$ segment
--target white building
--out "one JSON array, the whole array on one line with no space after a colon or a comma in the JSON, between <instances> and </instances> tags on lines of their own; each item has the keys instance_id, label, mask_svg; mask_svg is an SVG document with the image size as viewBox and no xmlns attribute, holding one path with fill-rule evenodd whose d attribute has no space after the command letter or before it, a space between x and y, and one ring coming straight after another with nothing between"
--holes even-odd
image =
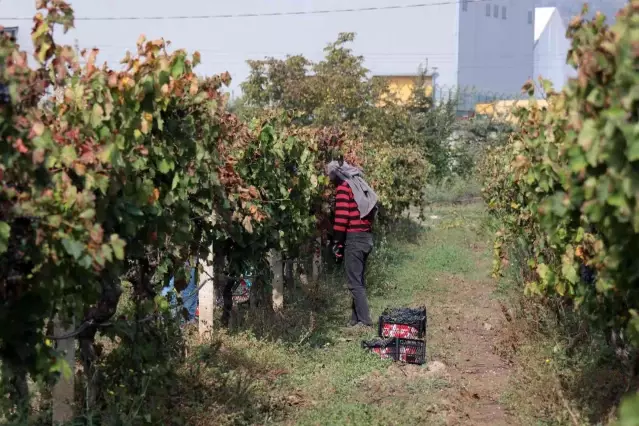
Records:
<instances>
[{"instance_id":1,"label":"white building","mask_svg":"<svg viewBox=\"0 0 639 426\"><path fill-rule=\"evenodd\" d=\"M566 36L566 24L558 9L554 7L535 8L534 63L534 72L536 81L540 76L552 82L555 89L560 90L567 82L569 78L576 76L576 70L571 66L566 64L567 55L570 48L570 41Z\"/></svg>"},{"instance_id":2,"label":"white building","mask_svg":"<svg viewBox=\"0 0 639 426\"><path fill-rule=\"evenodd\" d=\"M173 41L172 46L202 52L203 62L198 71L203 75L229 71L234 78L232 89L236 90L248 73L247 59L260 59L266 56L283 57L289 54L303 54L314 61L320 59L326 44L335 40L339 32L356 32L358 37L353 49L366 58L366 64L373 74L390 75L415 73L420 63L437 72L436 84L448 87L474 88L478 91L497 95L518 93L523 83L533 75L533 48L534 0L421 0L417 6L414 0L239 0L232 1L197 0L69 0L76 11L76 29L65 37L68 44L76 42L83 48L99 47L101 51L100 57L115 67L127 49L133 49L139 34L145 34L149 39L164 38ZM34 0L1 0L0 5L0 25L18 28L18 39L25 49L30 46L31 18L35 12Z\"/></svg>"},{"instance_id":3,"label":"white building","mask_svg":"<svg viewBox=\"0 0 639 426\"><path fill-rule=\"evenodd\" d=\"M522 85L533 75L533 54L532 50L534 29L534 0L511 0L472 2L462 0L459 13L459 32L456 37L458 63L457 68L457 84L461 87L473 87L488 95L493 91L496 99L512 99L520 94Z\"/></svg>"}]
</instances>

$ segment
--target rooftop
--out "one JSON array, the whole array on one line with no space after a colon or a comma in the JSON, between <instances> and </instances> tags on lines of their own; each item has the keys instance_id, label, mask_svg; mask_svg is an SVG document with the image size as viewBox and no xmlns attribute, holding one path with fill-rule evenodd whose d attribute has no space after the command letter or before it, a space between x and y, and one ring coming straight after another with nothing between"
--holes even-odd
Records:
<instances>
[{"instance_id":1,"label":"rooftop","mask_svg":"<svg viewBox=\"0 0 639 426\"><path fill-rule=\"evenodd\" d=\"M535 9L534 39L535 43L539 40L545 29L549 23L554 13L560 13L556 7L540 7Z\"/></svg>"}]
</instances>

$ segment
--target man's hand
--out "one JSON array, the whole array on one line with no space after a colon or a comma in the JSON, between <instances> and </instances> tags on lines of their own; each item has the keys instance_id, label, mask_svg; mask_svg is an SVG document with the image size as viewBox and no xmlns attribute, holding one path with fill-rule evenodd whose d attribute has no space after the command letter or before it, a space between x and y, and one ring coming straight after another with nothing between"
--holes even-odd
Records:
<instances>
[{"instance_id":1,"label":"man's hand","mask_svg":"<svg viewBox=\"0 0 639 426\"><path fill-rule=\"evenodd\" d=\"M332 251L335 258L335 262L338 264L342 263L344 256L344 245L341 243L334 243L333 248L332 246Z\"/></svg>"}]
</instances>

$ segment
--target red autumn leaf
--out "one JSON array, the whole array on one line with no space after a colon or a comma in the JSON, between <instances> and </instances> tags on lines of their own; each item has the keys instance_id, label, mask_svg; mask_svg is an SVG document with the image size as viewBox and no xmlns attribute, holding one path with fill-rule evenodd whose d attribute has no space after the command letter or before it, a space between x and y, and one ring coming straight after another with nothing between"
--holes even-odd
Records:
<instances>
[{"instance_id":1,"label":"red autumn leaf","mask_svg":"<svg viewBox=\"0 0 639 426\"><path fill-rule=\"evenodd\" d=\"M29 150L24 144L22 140L23 139L17 139L14 143L13 145L15 149L17 149L20 153L25 154L29 152Z\"/></svg>"},{"instance_id":2,"label":"red autumn leaf","mask_svg":"<svg viewBox=\"0 0 639 426\"><path fill-rule=\"evenodd\" d=\"M160 194L160 192L158 188L154 188L153 191L153 193L149 196L148 200L149 204L152 204L159 200Z\"/></svg>"},{"instance_id":3,"label":"red autumn leaf","mask_svg":"<svg viewBox=\"0 0 639 426\"><path fill-rule=\"evenodd\" d=\"M94 243L98 244L102 242L103 238L103 230L101 226L99 225L95 225L91 231L90 234L91 239Z\"/></svg>"},{"instance_id":4,"label":"red autumn leaf","mask_svg":"<svg viewBox=\"0 0 639 426\"><path fill-rule=\"evenodd\" d=\"M111 72L109 73L108 84L110 88L114 88L118 86L118 74L115 72Z\"/></svg>"}]
</instances>

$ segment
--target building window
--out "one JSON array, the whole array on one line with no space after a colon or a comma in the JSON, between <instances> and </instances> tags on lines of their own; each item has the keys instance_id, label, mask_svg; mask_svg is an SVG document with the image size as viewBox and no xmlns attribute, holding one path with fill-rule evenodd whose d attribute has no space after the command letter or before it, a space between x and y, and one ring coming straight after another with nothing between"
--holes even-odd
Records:
<instances>
[{"instance_id":1,"label":"building window","mask_svg":"<svg viewBox=\"0 0 639 426\"><path fill-rule=\"evenodd\" d=\"M528 24L532 25L533 23L533 11L528 11Z\"/></svg>"},{"instance_id":2,"label":"building window","mask_svg":"<svg viewBox=\"0 0 639 426\"><path fill-rule=\"evenodd\" d=\"M464 11L468 11L468 6L469 0L462 0L462 10Z\"/></svg>"},{"instance_id":3,"label":"building window","mask_svg":"<svg viewBox=\"0 0 639 426\"><path fill-rule=\"evenodd\" d=\"M486 16L490 17L491 15L491 6L490 4L486 4Z\"/></svg>"},{"instance_id":4,"label":"building window","mask_svg":"<svg viewBox=\"0 0 639 426\"><path fill-rule=\"evenodd\" d=\"M498 5L494 5L493 10L493 16L494 18L498 18L499 16L499 7Z\"/></svg>"},{"instance_id":5,"label":"building window","mask_svg":"<svg viewBox=\"0 0 639 426\"><path fill-rule=\"evenodd\" d=\"M507 18L507 8L506 6L502 6L502 19L506 20Z\"/></svg>"},{"instance_id":6,"label":"building window","mask_svg":"<svg viewBox=\"0 0 639 426\"><path fill-rule=\"evenodd\" d=\"M11 100L10 93L8 88L6 84L0 83L0 105L10 104ZM4 37L7 33L11 39L15 42L17 35L17 27L12 27L2 28L0 25L0 37ZM1 65L3 68L4 64Z\"/></svg>"},{"instance_id":7,"label":"building window","mask_svg":"<svg viewBox=\"0 0 639 426\"><path fill-rule=\"evenodd\" d=\"M0 30L0 34L8 34L14 41L17 39L17 35L18 29L17 27L5 27Z\"/></svg>"}]
</instances>

